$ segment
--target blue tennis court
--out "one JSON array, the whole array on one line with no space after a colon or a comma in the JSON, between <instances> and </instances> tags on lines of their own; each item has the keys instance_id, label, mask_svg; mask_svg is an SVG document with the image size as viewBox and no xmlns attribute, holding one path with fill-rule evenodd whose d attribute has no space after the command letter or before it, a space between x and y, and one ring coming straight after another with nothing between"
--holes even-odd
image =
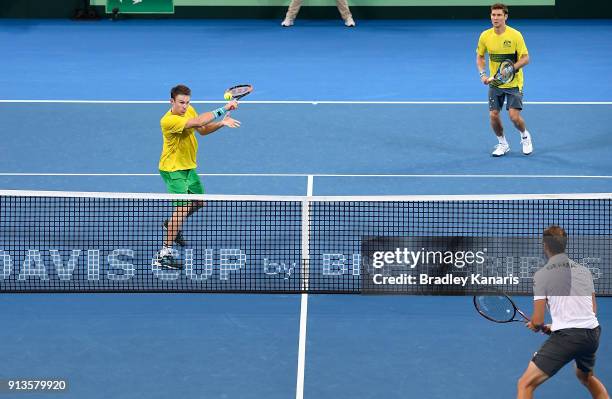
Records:
<instances>
[{"instance_id":1,"label":"blue tennis court","mask_svg":"<svg viewBox=\"0 0 612 399\"><path fill-rule=\"evenodd\" d=\"M156 193L166 192L157 168L161 146L159 119L168 110L168 89L180 82L192 87L194 107L201 113L219 106L224 89L236 83L252 83L256 90L232 114L243 126L199 138L198 168L208 194L315 196L595 193L612 193L611 135L612 81L605 73L612 65L611 20L509 20L525 36L532 60L526 71L524 118L534 138L534 154L522 156L517 133L504 111L504 123L512 151L501 159L489 156L495 140L489 126L485 87L480 84L475 66L475 48L479 33L490 25L486 20L366 21L351 31L329 21L305 21L286 31L272 20L136 20L83 23L54 20L2 20L0 37L7 60L0 75L0 116L3 121L0 172L0 189ZM0 296L1 378L65 378L69 383L68 398L449 398L514 397L517 379L545 338L518 325L498 325L485 321L474 311L470 297L325 295L126 294L41 294ZM612 383L612 344L607 331L612 322L612 300L600 297L598 319L604 328L595 371L609 387ZM568 366L538 390L538 398L587 397ZM530 309L531 297L516 297L519 307ZM452 58L452 79L443 77Z\"/></svg>"}]
</instances>

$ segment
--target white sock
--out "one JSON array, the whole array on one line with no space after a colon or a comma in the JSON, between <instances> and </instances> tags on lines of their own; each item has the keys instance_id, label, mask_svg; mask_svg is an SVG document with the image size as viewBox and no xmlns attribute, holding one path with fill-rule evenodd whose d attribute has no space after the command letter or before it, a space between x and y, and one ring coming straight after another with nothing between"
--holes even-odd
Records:
<instances>
[{"instance_id":1,"label":"white sock","mask_svg":"<svg viewBox=\"0 0 612 399\"><path fill-rule=\"evenodd\" d=\"M505 136L497 136L497 137L499 144L505 145L509 145L508 144L506 140Z\"/></svg>"},{"instance_id":2,"label":"white sock","mask_svg":"<svg viewBox=\"0 0 612 399\"><path fill-rule=\"evenodd\" d=\"M530 134L528 130L526 129L522 132L520 132L521 136L522 139L526 139L530 138Z\"/></svg>"}]
</instances>

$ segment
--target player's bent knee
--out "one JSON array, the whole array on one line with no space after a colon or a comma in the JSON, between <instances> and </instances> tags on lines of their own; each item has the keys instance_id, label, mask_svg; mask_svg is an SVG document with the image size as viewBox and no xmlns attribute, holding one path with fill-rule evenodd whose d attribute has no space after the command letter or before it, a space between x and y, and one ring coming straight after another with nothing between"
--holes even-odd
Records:
<instances>
[{"instance_id":1,"label":"player's bent knee","mask_svg":"<svg viewBox=\"0 0 612 399\"><path fill-rule=\"evenodd\" d=\"M518 392L524 392L533 391L540 385L539 381L533 378L530 378L520 377L517 383L517 388Z\"/></svg>"},{"instance_id":2,"label":"player's bent knee","mask_svg":"<svg viewBox=\"0 0 612 399\"><path fill-rule=\"evenodd\" d=\"M517 388L520 390L524 390L530 387L532 379L525 375L524 375L520 377L517 382Z\"/></svg>"},{"instance_id":3,"label":"player's bent knee","mask_svg":"<svg viewBox=\"0 0 612 399\"><path fill-rule=\"evenodd\" d=\"M522 378L518 378L520 379L517 382L517 392L522 393L520 392L524 392L530 389L530 385Z\"/></svg>"},{"instance_id":4,"label":"player's bent knee","mask_svg":"<svg viewBox=\"0 0 612 399\"><path fill-rule=\"evenodd\" d=\"M534 362L530 362L529 366L522 376L518 379L517 386L520 391L532 391L534 390L545 381L548 379L548 375L544 373L541 369L540 370Z\"/></svg>"}]
</instances>

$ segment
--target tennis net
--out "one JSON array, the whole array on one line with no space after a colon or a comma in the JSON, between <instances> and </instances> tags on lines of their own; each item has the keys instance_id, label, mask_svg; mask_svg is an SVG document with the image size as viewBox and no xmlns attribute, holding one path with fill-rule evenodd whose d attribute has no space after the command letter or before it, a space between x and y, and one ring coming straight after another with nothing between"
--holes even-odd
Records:
<instances>
[{"instance_id":1,"label":"tennis net","mask_svg":"<svg viewBox=\"0 0 612 399\"><path fill-rule=\"evenodd\" d=\"M483 289L501 289L511 294L526 295L532 292L533 274L545 263L541 246L542 231L551 224L561 225L569 235L568 256L591 269L598 295L612 295L612 194L439 196L323 197L182 195L156 194L7 191L0 191L0 293L66 292L166 292L412 294L470 294ZM183 270L168 270L155 265L154 259L163 242L165 231L162 224L170 217L177 201L204 201L204 206L183 224L182 230L187 243L185 247L173 246Z\"/></svg>"}]
</instances>

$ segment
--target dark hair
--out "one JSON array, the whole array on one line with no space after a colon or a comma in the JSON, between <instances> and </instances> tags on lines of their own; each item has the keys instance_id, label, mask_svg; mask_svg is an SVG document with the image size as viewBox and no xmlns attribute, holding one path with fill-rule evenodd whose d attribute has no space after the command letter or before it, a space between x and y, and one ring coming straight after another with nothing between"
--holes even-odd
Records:
<instances>
[{"instance_id":1,"label":"dark hair","mask_svg":"<svg viewBox=\"0 0 612 399\"><path fill-rule=\"evenodd\" d=\"M552 225L544 230L543 237L543 241L549 251L553 254L557 254L565 252L566 247L567 243L567 234L563 228L557 225Z\"/></svg>"},{"instance_id":2,"label":"dark hair","mask_svg":"<svg viewBox=\"0 0 612 399\"><path fill-rule=\"evenodd\" d=\"M171 99L175 99L177 95L184 95L191 96L191 89L184 85L179 84L171 89Z\"/></svg>"},{"instance_id":3,"label":"dark hair","mask_svg":"<svg viewBox=\"0 0 612 399\"><path fill-rule=\"evenodd\" d=\"M491 6L491 11L496 10L503 10L503 11L505 15L508 15L508 8L505 4L501 3L496 3Z\"/></svg>"}]
</instances>

